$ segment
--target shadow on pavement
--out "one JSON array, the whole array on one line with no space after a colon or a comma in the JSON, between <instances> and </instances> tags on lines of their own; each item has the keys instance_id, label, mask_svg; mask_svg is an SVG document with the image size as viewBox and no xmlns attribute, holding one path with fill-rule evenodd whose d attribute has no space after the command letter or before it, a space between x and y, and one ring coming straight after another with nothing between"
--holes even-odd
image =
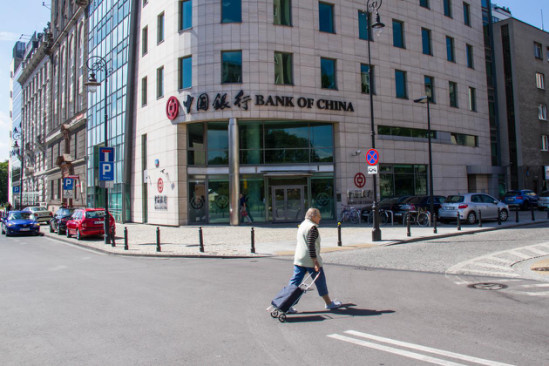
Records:
<instances>
[{"instance_id":1,"label":"shadow on pavement","mask_svg":"<svg viewBox=\"0 0 549 366\"><path fill-rule=\"evenodd\" d=\"M379 310L356 308L357 305L351 303L349 304L343 304L340 308L333 310L311 311L307 311L299 312L294 315L289 315L286 320L287 323L294 322L303 322L322 321L327 320L333 318L329 315L344 315L353 317L358 316L378 316L384 314L389 314L397 312L393 310Z\"/></svg>"}]
</instances>

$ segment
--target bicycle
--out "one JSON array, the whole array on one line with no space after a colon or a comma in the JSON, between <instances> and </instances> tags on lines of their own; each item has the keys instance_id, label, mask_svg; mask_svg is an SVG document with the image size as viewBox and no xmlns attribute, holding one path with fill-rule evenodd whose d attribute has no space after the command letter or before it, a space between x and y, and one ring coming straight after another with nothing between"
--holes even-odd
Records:
<instances>
[{"instance_id":1,"label":"bicycle","mask_svg":"<svg viewBox=\"0 0 549 366\"><path fill-rule=\"evenodd\" d=\"M338 219L339 222L346 222L350 221L354 224L358 224L360 221L360 210L353 207L345 206L343 206Z\"/></svg>"},{"instance_id":2,"label":"bicycle","mask_svg":"<svg viewBox=\"0 0 549 366\"><path fill-rule=\"evenodd\" d=\"M392 222L392 211L390 215L389 210L379 209L379 223L382 224L386 224L390 222ZM373 216L374 214L371 210L368 214L367 218L367 222L372 222L373 224Z\"/></svg>"},{"instance_id":3,"label":"bicycle","mask_svg":"<svg viewBox=\"0 0 549 366\"><path fill-rule=\"evenodd\" d=\"M406 224L409 216L410 220L410 224L412 225L416 224L423 227L429 226L429 225L431 221L431 215L429 211L425 209L421 208L420 208L416 211L409 211L404 215L403 219L403 223Z\"/></svg>"}]
</instances>

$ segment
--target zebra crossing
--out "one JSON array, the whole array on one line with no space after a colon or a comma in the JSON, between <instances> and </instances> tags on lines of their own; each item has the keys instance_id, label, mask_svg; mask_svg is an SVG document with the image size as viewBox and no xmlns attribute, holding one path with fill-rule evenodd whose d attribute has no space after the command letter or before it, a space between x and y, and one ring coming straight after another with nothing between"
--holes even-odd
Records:
<instances>
[{"instance_id":1,"label":"zebra crossing","mask_svg":"<svg viewBox=\"0 0 549 366\"><path fill-rule=\"evenodd\" d=\"M506 288L500 290L511 294L535 297L549 297L549 283L532 283L532 280L516 269L515 264L535 258L549 255L549 242L546 242L508 250L492 253L459 263L449 268L446 272L446 276L450 279L457 285L461 285L468 286L480 281L478 277L483 277L482 281L488 277L498 277L497 282L506 284ZM546 279L549 281L549 274Z\"/></svg>"}]
</instances>

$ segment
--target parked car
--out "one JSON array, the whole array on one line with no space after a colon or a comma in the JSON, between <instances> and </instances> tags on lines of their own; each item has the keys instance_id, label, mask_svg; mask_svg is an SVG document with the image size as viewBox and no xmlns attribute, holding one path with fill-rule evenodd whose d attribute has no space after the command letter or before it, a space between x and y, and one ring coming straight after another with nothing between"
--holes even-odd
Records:
<instances>
[{"instance_id":1,"label":"parked car","mask_svg":"<svg viewBox=\"0 0 549 366\"><path fill-rule=\"evenodd\" d=\"M537 207L539 197L534 191L530 190L522 189L524 190L513 190L506 192L502 200L506 204L511 207L517 207L521 209L526 210L530 209L530 207Z\"/></svg>"},{"instance_id":2,"label":"parked car","mask_svg":"<svg viewBox=\"0 0 549 366\"><path fill-rule=\"evenodd\" d=\"M14 235L27 234L40 235L40 224L32 217L32 213L25 211L10 211L7 217L3 217L1 221L1 232L7 236Z\"/></svg>"},{"instance_id":3,"label":"parked car","mask_svg":"<svg viewBox=\"0 0 549 366\"><path fill-rule=\"evenodd\" d=\"M33 206L31 207L27 207L23 209L23 211L30 212L33 216L34 219L41 224L45 223L49 223L52 217L52 213L45 208L37 206Z\"/></svg>"},{"instance_id":4,"label":"parked car","mask_svg":"<svg viewBox=\"0 0 549 366\"><path fill-rule=\"evenodd\" d=\"M548 191L544 191L539 195L538 204L538 208L543 209L549 210L549 189Z\"/></svg>"},{"instance_id":5,"label":"parked car","mask_svg":"<svg viewBox=\"0 0 549 366\"><path fill-rule=\"evenodd\" d=\"M66 208L62 207L57 210L51 219L49 223L51 233L56 232L60 235L66 232L66 223L71 217L74 211L74 208Z\"/></svg>"},{"instance_id":6,"label":"parked car","mask_svg":"<svg viewBox=\"0 0 549 366\"><path fill-rule=\"evenodd\" d=\"M458 211L460 216L460 221L463 220L469 224L473 224L477 222L480 210L482 220L492 220L498 218L498 207L501 221L507 221L509 214L509 209L508 205L487 194L481 193L465 193L467 194L449 195L439 211L439 221L449 221L456 220Z\"/></svg>"},{"instance_id":7,"label":"parked car","mask_svg":"<svg viewBox=\"0 0 549 366\"><path fill-rule=\"evenodd\" d=\"M424 196L412 196L403 201L402 203L395 205L394 211L394 215L395 221L403 221L405 214L409 211L417 211L420 209L430 211L430 196L426 195ZM434 211L437 212L446 198L445 196L434 195L433 198L434 199L433 206Z\"/></svg>"},{"instance_id":8,"label":"parked car","mask_svg":"<svg viewBox=\"0 0 549 366\"><path fill-rule=\"evenodd\" d=\"M389 198L385 198L379 201L378 204L380 210L390 210L394 211L395 206L401 203L405 200L411 196L405 195L406 196L393 197ZM369 204L361 209L361 220L368 222L372 208L372 204Z\"/></svg>"},{"instance_id":9,"label":"parked car","mask_svg":"<svg viewBox=\"0 0 549 366\"><path fill-rule=\"evenodd\" d=\"M104 235L104 225L105 209L99 208L87 208L85 209L76 209L66 224L66 236L70 238L73 234L79 240L87 236L100 236ZM115 232L115 220L109 211L109 221L111 233L113 236Z\"/></svg>"}]
</instances>

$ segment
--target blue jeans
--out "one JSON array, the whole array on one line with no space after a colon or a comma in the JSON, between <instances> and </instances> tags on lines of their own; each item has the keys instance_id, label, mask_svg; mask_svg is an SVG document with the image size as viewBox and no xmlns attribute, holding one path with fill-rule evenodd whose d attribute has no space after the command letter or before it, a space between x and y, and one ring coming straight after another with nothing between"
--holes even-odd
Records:
<instances>
[{"instance_id":1,"label":"blue jeans","mask_svg":"<svg viewBox=\"0 0 549 366\"><path fill-rule=\"evenodd\" d=\"M328 291L326 282L326 278L322 267L321 266L320 271L315 277L314 273L316 273L312 267L303 267L294 265L294 272L293 276L290 280L289 284L292 284L296 286L299 286L303 280L307 272L313 274L313 278L320 276L316 280L315 284L319 295L321 297L328 294Z\"/></svg>"}]
</instances>

